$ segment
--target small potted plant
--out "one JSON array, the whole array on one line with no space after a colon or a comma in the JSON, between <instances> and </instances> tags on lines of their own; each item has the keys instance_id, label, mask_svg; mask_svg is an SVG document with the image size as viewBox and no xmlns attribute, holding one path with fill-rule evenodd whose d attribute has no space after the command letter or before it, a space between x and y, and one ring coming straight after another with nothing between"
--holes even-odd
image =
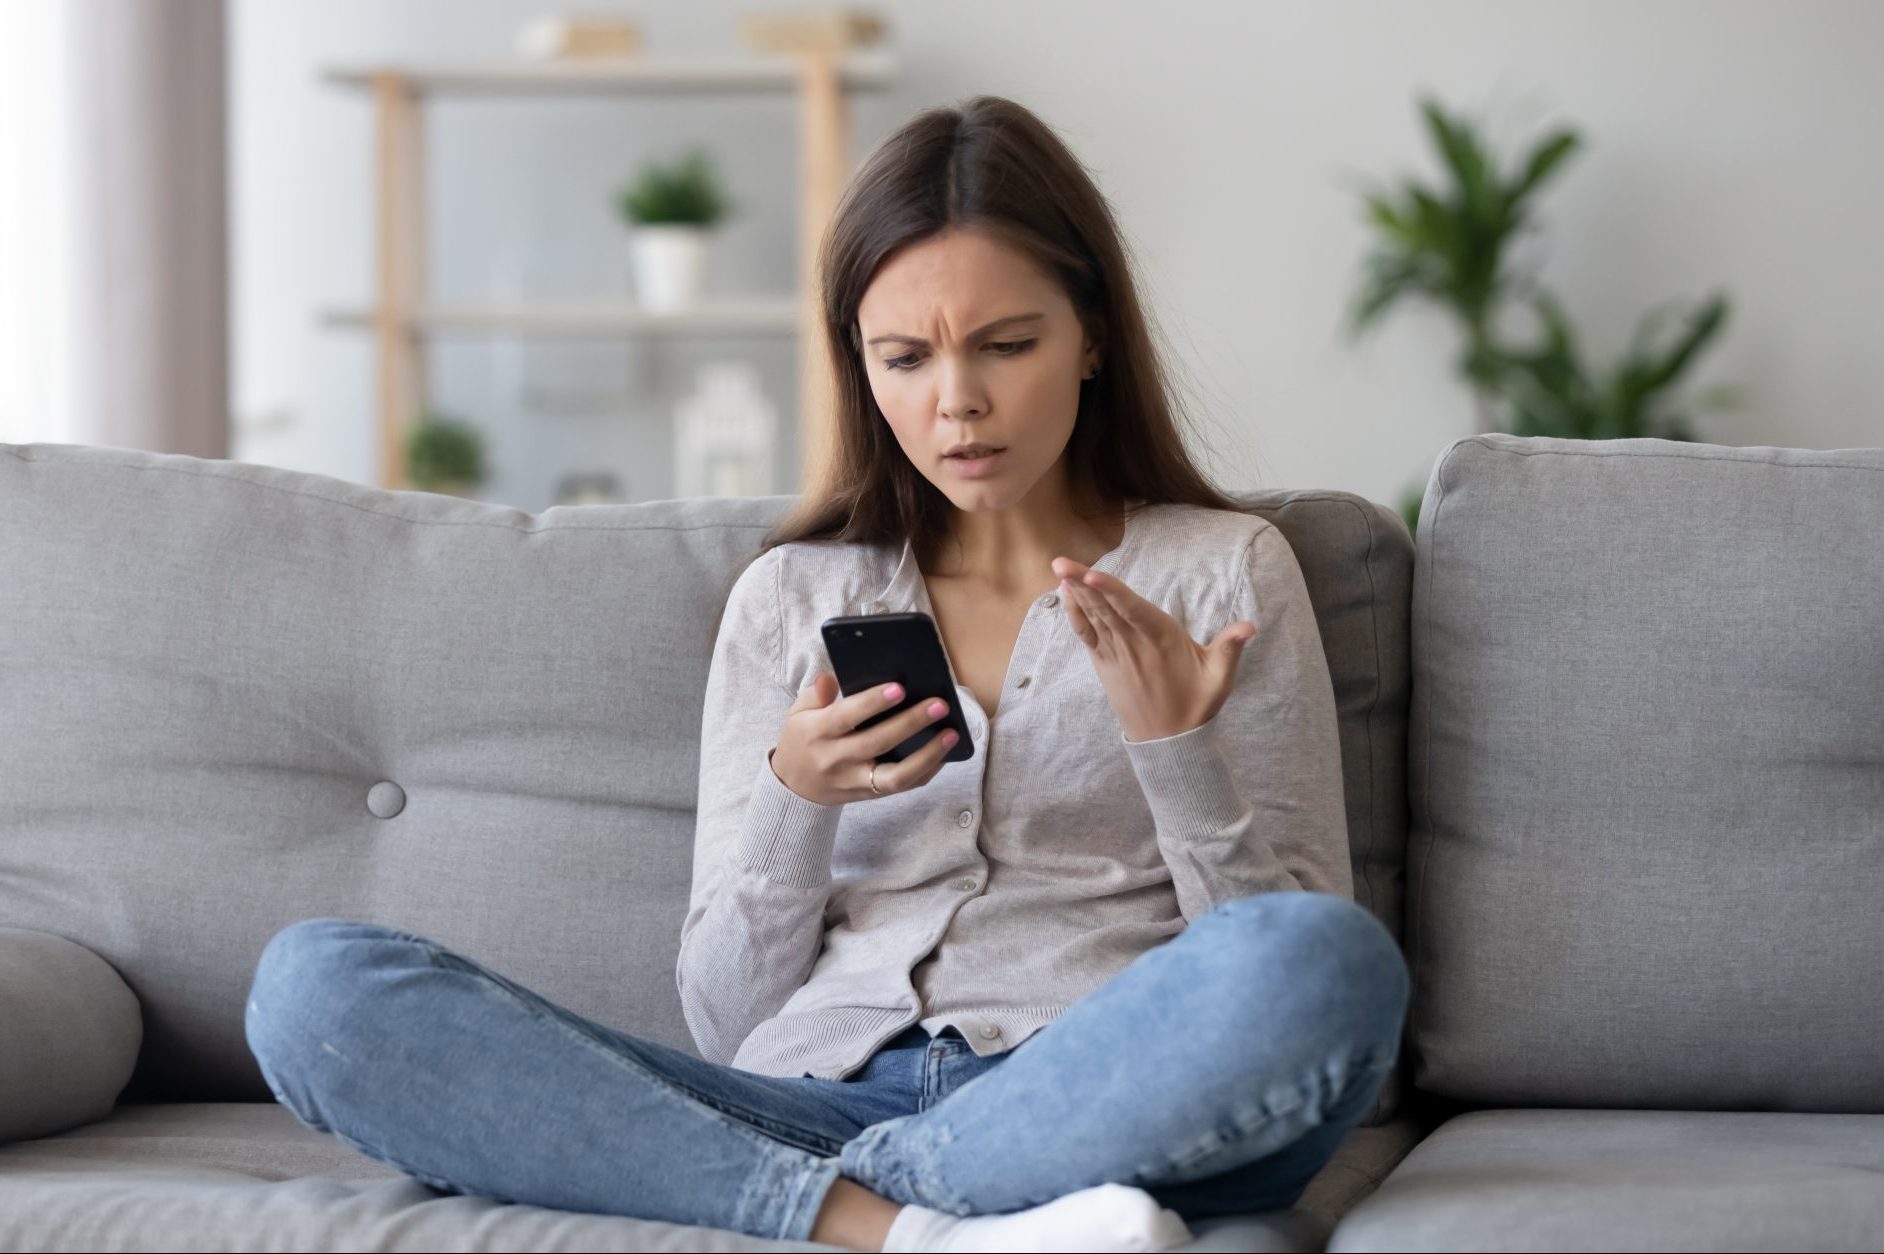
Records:
<instances>
[{"instance_id":1,"label":"small potted plant","mask_svg":"<svg viewBox=\"0 0 1884 1254\"><path fill-rule=\"evenodd\" d=\"M442 414L426 414L410 431L406 445L407 479L417 490L467 497L486 478L485 447L482 435L468 423Z\"/></svg>"},{"instance_id":2,"label":"small potted plant","mask_svg":"<svg viewBox=\"0 0 1884 1254\"><path fill-rule=\"evenodd\" d=\"M631 244L637 297L645 309L668 312L699 300L706 238L730 208L710 160L703 149L694 148L670 166L653 163L642 167L634 181L618 190L618 209L632 228Z\"/></svg>"}]
</instances>

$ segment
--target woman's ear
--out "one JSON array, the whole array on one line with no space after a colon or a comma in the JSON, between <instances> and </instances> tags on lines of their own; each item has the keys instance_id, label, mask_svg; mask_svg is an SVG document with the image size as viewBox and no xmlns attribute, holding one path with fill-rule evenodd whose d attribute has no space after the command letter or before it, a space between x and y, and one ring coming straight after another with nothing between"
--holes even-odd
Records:
<instances>
[{"instance_id":1,"label":"woman's ear","mask_svg":"<svg viewBox=\"0 0 1884 1254\"><path fill-rule=\"evenodd\" d=\"M1083 333L1083 349L1085 357L1082 378L1089 379L1098 373L1101 363L1098 345L1089 327Z\"/></svg>"}]
</instances>

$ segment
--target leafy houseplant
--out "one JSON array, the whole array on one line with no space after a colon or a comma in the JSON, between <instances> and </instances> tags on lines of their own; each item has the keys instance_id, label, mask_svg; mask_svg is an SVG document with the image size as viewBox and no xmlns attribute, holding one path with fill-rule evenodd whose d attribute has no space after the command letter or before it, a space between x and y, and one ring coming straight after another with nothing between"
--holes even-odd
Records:
<instances>
[{"instance_id":1,"label":"leafy houseplant","mask_svg":"<svg viewBox=\"0 0 1884 1254\"><path fill-rule=\"evenodd\" d=\"M418 490L466 496L486 478L483 436L468 423L440 414L427 414L409 432L406 445L407 479Z\"/></svg>"},{"instance_id":2,"label":"leafy houseplant","mask_svg":"<svg viewBox=\"0 0 1884 1254\"><path fill-rule=\"evenodd\" d=\"M618 210L631 227L636 286L642 305L654 310L672 310L698 300L706 236L729 211L729 203L707 154L697 146L671 165L652 163L642 167L634 180L616 193Z\"/></svg>"},{"instance_id":3,"label":"leafy houseplant","mask_svg":"<svg viewBox=\"0 0 1884 1254\"><path fill-rule=\"evenodd\" d=\"M1659 327L1670 309L1656 309L1641 321L1622 359L1606 378L1582 365L1570 324L1556 299L1545 291L1531 298L1545 329L1541 344L1528 350L1503 348L1487 366L1496 387L1509 406L1509 431L1519 435L1547 435L1590 440L1649 437L1690 442L1698 439L1688 416L1667 396L1672 384L1724 322L1729 308L1725 296L1713 295L1691 314L1670 343L1658 347ZM1701 409L1730 409L1739 403L1739 390L1723 383L1696 393Z\"/></svg>"},{"instance_id":4,"label":"leafy houseplant","mask_svg":"<svg viewBox=\"0 0 1884 1254\"><path fill-rule=\"evenodd\" d=\"M1640 323L1622 361L1607 376L1584 363L1562 304L1529 273L1518 272L1507 260L1507 248L1531 227L1531 203L1538 190L1582 144L1576 132L1561 128L1535 143L1508 181L1468 121L1448 114L1430 97L1418 105L1450 182L1440 189L1404 179L1397 190L1364 190L1365 220L1377 234L1348 317L1349 340L1357 339L1403 298L1422 298L1451 313L1465 341L1456 365L1473 390L1480 430L1586 439L1650 437L1687 441L1696 438L1687 418L1665 395L1727 319L1728 301L1715 293L1690 316L1671 344L1657 343L1668 308L1655 309ZM1532 309L1542 329L1535 345L1512 344L1500 331L1501 313L1514 303ZM1738 401L1735 388L1721 386L1699 394L1700 408L1730 408ZM1414 531L1425 483L1419 482L1402 495L1400 510Z\"/></svg>"}]
</instances>

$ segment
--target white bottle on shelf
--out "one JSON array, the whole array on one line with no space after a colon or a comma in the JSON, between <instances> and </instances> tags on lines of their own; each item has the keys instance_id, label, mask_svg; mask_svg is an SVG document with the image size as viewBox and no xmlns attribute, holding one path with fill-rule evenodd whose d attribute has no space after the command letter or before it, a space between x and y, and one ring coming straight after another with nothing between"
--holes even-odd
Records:
<instances>
[{"instance_id":1,"label":"white bottle on shelf","mask_svg":"<svg viewBox=\"0 0 1884 1254\"><path fill-rule=\"evenodd\" d=\"M777 410L762 392L757 369L748 362L722 361L703 364L697 374L698 388L678 404L675 420L675 497L682 498L704 496L760 496L773 494L777 433Z\"/></svg>"}]
</instances>

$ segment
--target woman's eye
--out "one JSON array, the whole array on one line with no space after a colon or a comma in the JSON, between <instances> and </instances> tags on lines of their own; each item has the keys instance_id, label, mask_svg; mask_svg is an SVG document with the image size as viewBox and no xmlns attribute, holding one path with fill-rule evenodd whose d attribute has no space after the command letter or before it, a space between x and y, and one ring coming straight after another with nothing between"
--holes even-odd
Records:
<instances>
[{"instance_id":1,"label":"woman's eye","mask_svg":"<svg viewBox=\"0 0 1884 1254\"><path fill-rule=\"evenodd\" d=\"M985 347L1000 350L1012 350L996 352L997 356L1011 357L1020 355L1033 347L1037 341L1033 338L1021 341L991 343ZM884 365L891 370L906 370L912 368L917 355L909 354L901 357L885 360Z\"/></svg>"}]
</instances>

